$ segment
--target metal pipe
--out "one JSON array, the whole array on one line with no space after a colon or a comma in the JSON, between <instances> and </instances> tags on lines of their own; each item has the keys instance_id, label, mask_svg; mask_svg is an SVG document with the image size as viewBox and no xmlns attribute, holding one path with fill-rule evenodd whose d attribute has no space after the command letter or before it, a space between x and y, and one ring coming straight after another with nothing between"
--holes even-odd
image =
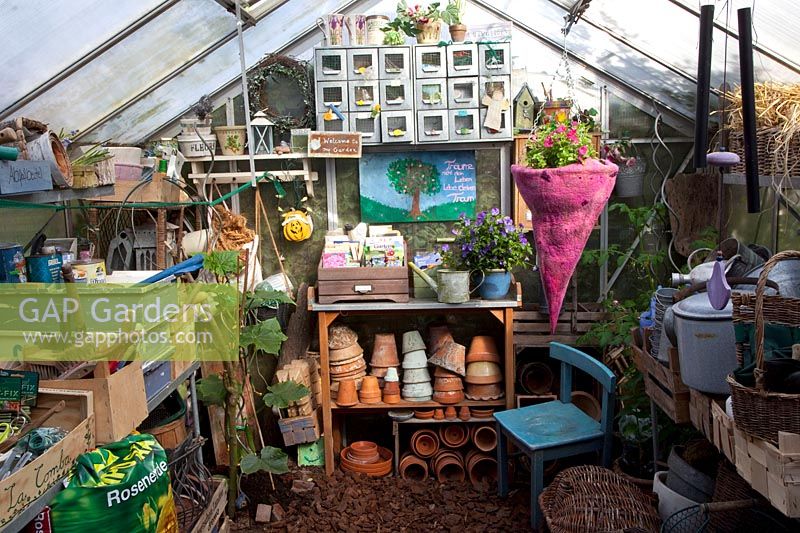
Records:
<instances>
[{"instance_id":1,"label":"metal pipe","mask_svg":"<svg viewBox=\"0 0 800 533\"><path fill-rule=\"evenodd\" d=\"M694 140L695 144L694 157L694 164L696 168L706 168L706 157L708 146L708 134L709 100L711 77L711 62L714 10L714 4L701 6L700 21L697 84L696 93L695 126Z\"/></svg>"},{"instance_id":2,"label":"metal pipe","mask_svg":"<svg viewBox=\"0 0 800 533\"><path fill-rule=\"evenodd\" d=\"M743 137L746 181L746 192L748 213L758 213L760 209L760 198L758 184L758 154L756 138L756 119L755 98L752 39L752 12L750 8L742 8L737 11L739 30L739 47L741 78L743 127L744 133Z\"/></svg>"},{"instance_id":3,"label":"metal pipe","mask_svg":"<svg viewBox=\"0 0 800 533\"><path fill-rule=\"evenodd\" d=\"M252 136L250 109L249 94L247 78L247 70L244 45L243 36L243 28L241 4L240 0L235 0L237 23L237 34L240 62L242 91L244 103L244 108L246 131L248 137ZM247 142L248 152L249 166L251 178L251 186L255 187L257 183L255 171L254 152L254 142Z\"/></svg>"}]
</instances>

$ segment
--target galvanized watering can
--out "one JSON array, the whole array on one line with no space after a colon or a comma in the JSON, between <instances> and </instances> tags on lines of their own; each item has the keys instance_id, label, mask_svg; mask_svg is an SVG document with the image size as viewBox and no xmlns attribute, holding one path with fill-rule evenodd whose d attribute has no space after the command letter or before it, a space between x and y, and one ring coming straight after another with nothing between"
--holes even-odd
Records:
<instances>
[{"instance_id":1,"label":"galvanized watering can","mask_svg":"<svg viewBox=\"0 0 800 533\"><path fill-rule=\"evenodd\" d=\"M471 292L469 288L471 273L470 271L462 270L438 269L438 282L433 279L413 262L409 262L409 266L437 293L437 300L441 303L455 304L469 301L471 293L479 288L485 278L483 274L480 282Z\"/></svg>"}]
</instances>

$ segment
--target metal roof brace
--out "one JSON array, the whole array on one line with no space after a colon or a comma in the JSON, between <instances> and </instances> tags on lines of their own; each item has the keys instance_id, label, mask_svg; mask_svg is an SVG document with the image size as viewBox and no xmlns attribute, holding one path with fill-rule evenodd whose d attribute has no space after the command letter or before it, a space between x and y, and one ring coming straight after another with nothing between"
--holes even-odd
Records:
<instances>
[{"instance_id":1,"label":"metal roof brace","mask_svg":"<svg viewBox=\"0 0 800 533\"><path fill-rule=\"evenodd\" d=\"M241 4L241 0L235 0L236 12L237 40L238 40L241 75L242 91L244 103L246 129L248 140L252 134L249 95L247 77L247 71L243 38L243 26ZM253 142L247 142L249 162L249 168L251 180L251 186L256 188L257 184L255 168L254 152L255 148Z\"/></svg>"}]
</instances>

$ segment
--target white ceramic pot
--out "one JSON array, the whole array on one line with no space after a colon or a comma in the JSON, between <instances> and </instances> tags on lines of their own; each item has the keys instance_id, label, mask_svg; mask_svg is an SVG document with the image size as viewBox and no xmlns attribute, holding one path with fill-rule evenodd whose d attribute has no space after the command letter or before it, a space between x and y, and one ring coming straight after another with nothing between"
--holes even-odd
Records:
<instances>
[{"instance_id":1,"label":"white ceramic pot","mask_svg":"<svg viewBox=\"0 0 800 533\"><path fill-rule=\"evenodd\" d=\"M403 384L430 383L431 377L429 373L427 368L414 368L405 370L403 374Z\"/></svg>"},{"instance_id":2,"label":"white ceramic pot","mask_svg":"<svg viewBox=\"0 0 800 533\"><path fill-rule=\"evenodd\" d=\"M385 376L384 377L384 381L387 382L397 382L399 381L399 377L398 372L396 367L389 367Z\"/></svg>"},{"instance_id":3,"label":"white ceramic pot","mask_svg":"<svg viewBox=\"0 0 800 533\"><path fill-rule=\"evenodd\" d=\"M204 135L200 136L194 135L180 135L177 137L180 151L186 158L205 157L210 157L216 149L217 139L212 135Z\"/></svg>"},{"instance_id":4,"label":"white ceramic pot","mask_svg":"<svg viewBox=\"0 0 800 533\"><path fill-rule=\"evenodd\" d=\"M424 350L425 348L425 344L419 331L411 330L403 334L402 345L402 350L404 354L415 351Z\"/></svg>"},{"instance_id":5,"label":"white ceramic pot","mask_svg":"<svg viewBox=\"0 0 800 533\"><path fill-rule=\"evenodd\" d=\"M238 155L243 155L245 150L246 140L246 126L222 126L214 128L217 136L223 155L229 156Z\"/></svg>"},{"instance_id":6,"label":"white ceramic pot","mask_svg":"<svg viewBox=\"0 0 800 533\"><path fill-rule=\"evenodd\" d=\"M699 503L685 497L669 488L666 484L667 471L660 471L655 474L654 479L653 490L658 496L658 511L661 519L665 520L675 513L688 507L699 505Z\"/></svg>"},{"instance_id":7,"label":"white ceramic pot","mask_svg":"<svg viewBox=\"0 0 800 533\"><path fill-rule=\"evenodd\" d=\"M423 350L415 350L404 355L402 366L403 370L412 369L419 369L426 368L428 363L427 360L427 353Z\"/></svg>"},{"instance_id":8,"label":"white ceramic pot","mask_svg":"<svg viewBox=\"0 0 800 533\"><path fill-rule=\"evenodd\" d=\"M402 397L409 400L426 397L430 398L433 393L432 383L428 382L426 383L406 383L402 389Z\"/></svg>"}]
</instances>

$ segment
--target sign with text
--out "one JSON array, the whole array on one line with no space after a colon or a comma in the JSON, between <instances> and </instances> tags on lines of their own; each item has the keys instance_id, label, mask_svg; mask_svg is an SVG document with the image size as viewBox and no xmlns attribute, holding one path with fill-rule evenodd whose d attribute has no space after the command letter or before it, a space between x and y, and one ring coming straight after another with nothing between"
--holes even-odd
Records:
<instances>
[{"instance_id":1,"label":"sign with text","mask_svg":"<svg viewBox=\"0 0 800 533\"><path fill-rule=\"evenodd\" d=\"M0 194L16 194L46 190L50 190L53 188L50 168L50 164L45 161L35 161L19 160L17 161L0 161Z\"/></svg>"},{"instance_id":2,"label":"sign with text","mask_svg":"<svg viewBox=\"0 0 800 533\"><path fill-rule=\"evenodd\" d=\"M361 132L325 132L313 131L309 133L308 148L308 157L329 158L360 158L362 151Z\"/></svg>"}]
</instances>

